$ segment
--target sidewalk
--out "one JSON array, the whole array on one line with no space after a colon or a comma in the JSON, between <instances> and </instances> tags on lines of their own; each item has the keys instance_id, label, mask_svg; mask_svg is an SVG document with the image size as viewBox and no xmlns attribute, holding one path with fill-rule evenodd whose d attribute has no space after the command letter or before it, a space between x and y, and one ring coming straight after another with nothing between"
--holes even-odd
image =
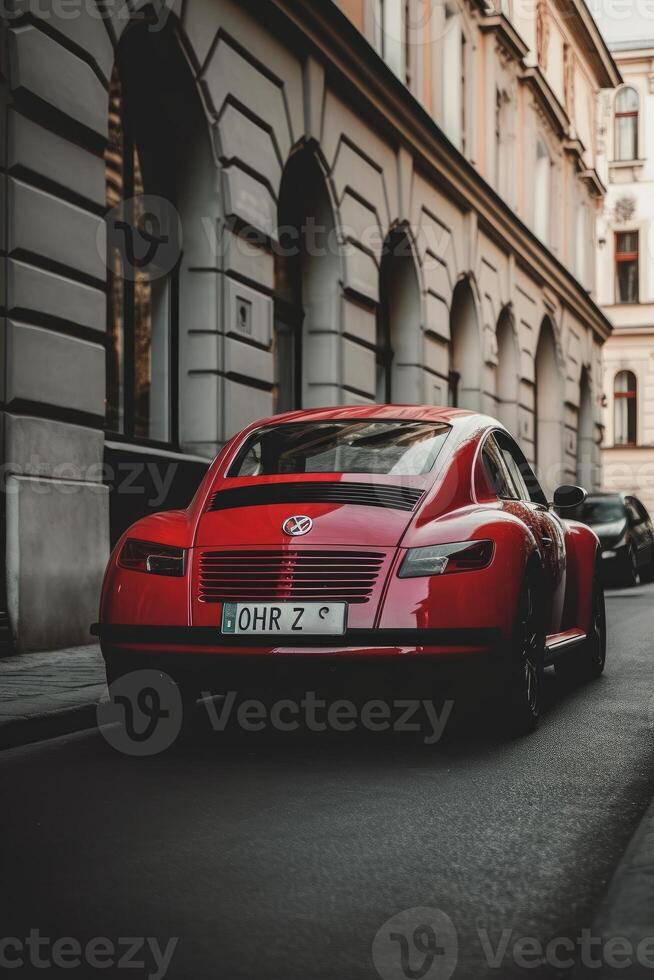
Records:
<instances>
[{"instance_id":1,"label":"sidewalk","mask_svg":"<svg viewBox=\"0 0 654 980\"><path fill-rule=\"evenodd\" d=\"M602 947L606 950L609 943L617 943L621 949L625 943L632 952L631 963L611 966L605 964L600 970L581 970L575 975L582 980L591 975L597 980L651 980L654 975L654 801L652 801L620 862L594 920L592 934L602 940Z\"/></svg>"},{"instance_id":2,"label":"sidewalk","mask_svg":"<svg viewBox=\"0 0 654 980\"><path fill-rule=\"evenodd\" d=\"M99 646L94 644L51 652L26 654L0 659L0 749L89 728L95 726L96 704L107 696L103 660Z\"/></svg>"}]
</instances>

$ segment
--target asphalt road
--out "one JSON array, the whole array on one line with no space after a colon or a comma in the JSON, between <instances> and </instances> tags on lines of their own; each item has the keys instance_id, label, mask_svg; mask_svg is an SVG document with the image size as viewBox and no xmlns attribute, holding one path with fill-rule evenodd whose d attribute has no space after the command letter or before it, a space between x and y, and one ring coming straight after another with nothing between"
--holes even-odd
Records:
<instances>
[{"instance_id":1,"label":"asphalt road","mask_svg":"<svg viewBox=\"0 0 654 980\"><path fill-rule=\"evenodd\" d=\"M507 740L484 718L474 726L452 723L439 743L425 746L422 735L381 734L220 736L146 760L120 756L98 733L78 735L0 754L0 853L2 880L1 937L25 940L34 929L43 940L37 954L48 961L54 940L69 937L81 944L102 936L111 942L61 974L86 978L158 975L152 945L128 955L146 964L140 969L117 968L116 956L127 956L127 937L155 938L163 950L177 937L166 976L186 980L283 980L376 978L372 943L383 924L402 911L426 907L437 912L410 913L381 933L373 949L384 979L448 980L458 950L455 978L565 976L552 962L527 968L516 961L514 942L526 938L578 937L588 927L611 874L654 791L654 586L611 594L608 603L610 637L608 668L604 679L574 691L560 689L554 677L548 677L548 709L540 731L527 739ZM29 963L34 953L14 945L0 948L2 955L25 963L12 976L51 975ZM430 932L412 932L431 918L437 938L435 963L429 970ZM489 966L486 947L497 947L506 929L500 967ZM402 934L406 937L409 960L401 970Z\"/></svg>"}]
</instances>

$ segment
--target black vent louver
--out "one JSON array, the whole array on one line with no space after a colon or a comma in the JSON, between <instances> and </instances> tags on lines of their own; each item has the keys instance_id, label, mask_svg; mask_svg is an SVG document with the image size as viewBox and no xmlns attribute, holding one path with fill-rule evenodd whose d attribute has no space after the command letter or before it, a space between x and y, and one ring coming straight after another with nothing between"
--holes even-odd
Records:
<instances>
[{"instance_id":1,"label":"black vent louver","mask_svg":"<svg viewBox=\"0 0 654 980\"><path fill-rule=\"evenodd\" d=\"M215 511L268 504L302 504L317 503L358 505L413 512L424 495L424 491L409 487L349 482L302 482L258 485L218 491L213 495L208 510Z\"/></svg>"}]
</instances>

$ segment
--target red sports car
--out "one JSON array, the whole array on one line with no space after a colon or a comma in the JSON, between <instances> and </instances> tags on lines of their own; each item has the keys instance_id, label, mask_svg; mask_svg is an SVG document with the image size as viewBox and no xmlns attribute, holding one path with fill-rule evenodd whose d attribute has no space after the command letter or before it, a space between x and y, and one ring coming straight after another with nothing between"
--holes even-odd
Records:
<instances>
[{"instance_id":1,"label":"red sports car","mask_svg":"<svg viewBox=\"0 0 654 980\"><path fill-rule=\"evenodd\" d=\"M144 663L167 671L187 695L198 691L209 670L225 676L238 665L252 681L274 660L294 665L348 659L364 666L382 661L402 670L418 663L426 668L453 659L487 666L498 681L504 712L517 731L533 730L541 714L543 669L550 662L566 674L590 678L603 672L606 653L604 596L598 573L599 540L587 526L563 519L556 513L578 506L586 494L579 487L561 487L551 507L522 451L503 426L491 417L461 410L416 406L362 406L298 411L255 423L228 443L212 465L188 509L143 518L124 534L110 560L102 593L100 623L94 628L101 638L109 682Z\"/></svg>"}]
</instances>

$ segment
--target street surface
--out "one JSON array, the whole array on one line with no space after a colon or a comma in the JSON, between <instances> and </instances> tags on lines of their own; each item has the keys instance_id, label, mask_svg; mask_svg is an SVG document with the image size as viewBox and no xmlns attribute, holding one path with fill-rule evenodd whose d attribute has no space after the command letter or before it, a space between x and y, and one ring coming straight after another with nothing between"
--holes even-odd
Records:
<instances>
[{"instance_id":1,"label":"street surface","mask_svg":"<svg viewBox=\"0 0 654 980\"><path fill-rule=\"evenodd\" d=\"M81 945L104 936L105 970L88 964L61 972L70 977L163 976L153 950L172 952L165 976L182 980L354 980L378 977L371 948L378 930L395 914L418 907L437 909L451 918L459 947L455 978L567 975L551 963L525 969L515 951L515 942L532 936L544 944L556 937L578 938L588 927L608 881L654 790L654 585L608 594L609 656L605 678L583 688L565 691L547 672L548 709L536 735L511 741L483 720L471 728L454 722L438 745L428 745L416 734L219 735L146 760L121 756L95 731L0 754L0 853L2 880L1 936L24 941L37 929L42 945L4 947L5 956L26 963L11 976L53 975L29 963L36 954L47 960L57 939L71 938ZM449 973L429 965L429 940L414 937L409 924L407 970L382 964L385 980L407 976L446 979ZM119 954L146 963L140 970L117 967ZM502 939L506 929L498 967L487 961ZM140 948L128 952L128 937L141 937ZM377 941L375 958L381 964L384 944ZM412 912L405 921L420 923Z\"/></svg>"}]
</instances>

